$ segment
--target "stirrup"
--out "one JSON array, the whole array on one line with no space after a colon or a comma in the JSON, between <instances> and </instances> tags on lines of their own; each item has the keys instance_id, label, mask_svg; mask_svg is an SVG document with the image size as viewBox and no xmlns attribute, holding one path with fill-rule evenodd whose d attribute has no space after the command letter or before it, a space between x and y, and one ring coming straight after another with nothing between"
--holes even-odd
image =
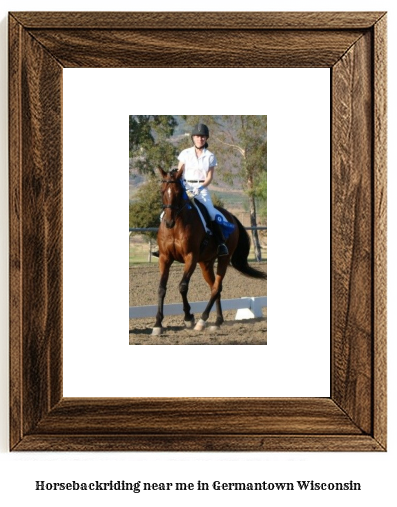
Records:
<instances>
[{"instance_id":1,"label":"stirrup","mask_svg":"<svg viewBox=\"0 0 397 507\"><path fill-rule=\"evenodd\" d=\"M223 243L222 243L218 245L218 249L217 252L219 257L221 256L225 256L229 254L229 252L227 246Z\"/></svg>"}]
</instances>

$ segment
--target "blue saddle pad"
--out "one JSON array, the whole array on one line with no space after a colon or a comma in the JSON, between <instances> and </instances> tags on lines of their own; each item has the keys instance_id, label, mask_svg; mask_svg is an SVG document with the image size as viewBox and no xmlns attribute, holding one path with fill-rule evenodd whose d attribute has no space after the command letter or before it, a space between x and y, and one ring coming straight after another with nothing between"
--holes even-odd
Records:
<instances>
[{"instance_id":1,"label":"blue saddle pad","mask_svg":"<svg viewBox=\"0 0 397 507\"><path fill-rule=\"evenodd\" d=\"M215 218L216 222L220 225L224 236L226 240L234 230L235 229L235 225L234 224L227 221L223 220L222 216L217 214Z\"/></svg>"}]
</instances>

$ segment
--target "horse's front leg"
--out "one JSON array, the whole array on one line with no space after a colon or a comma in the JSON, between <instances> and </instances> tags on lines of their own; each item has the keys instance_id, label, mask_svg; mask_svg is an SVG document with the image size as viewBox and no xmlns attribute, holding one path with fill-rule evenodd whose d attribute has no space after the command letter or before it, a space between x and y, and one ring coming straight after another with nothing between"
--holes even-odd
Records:
<instances>
[{"instance_id":1,"label":"horse's front leg","mask_svg":"<svg viewBox=\"0 0 397 507\"><path fill-rule=\"evenodd\" d=\"M197 261L192 254L185 259L185 267L182 279L179 285L179 290L182 297L183 304L184 318L184 322L187 327L192 328L195 322L194 315L190 313L191 308L187 297L190 279L197 265Z\"/></svg>"},{"instance_id":2,"label":"horse's front leg","mask_svg":"<svg viewBox=\"0 0 397 507\"><path fill-rule=\"evenodd\" d=\"M153 329L151 334L157 336L162 334L163 330L162 323L164 316L163 312L165 295L166 295L167 285L169 274L170 268L173 262L173 259L166 258L160 254L159 264L160 268L160 282L158 290L158 308L156 316L156 321Z\"/></svg>"}]
</instances>

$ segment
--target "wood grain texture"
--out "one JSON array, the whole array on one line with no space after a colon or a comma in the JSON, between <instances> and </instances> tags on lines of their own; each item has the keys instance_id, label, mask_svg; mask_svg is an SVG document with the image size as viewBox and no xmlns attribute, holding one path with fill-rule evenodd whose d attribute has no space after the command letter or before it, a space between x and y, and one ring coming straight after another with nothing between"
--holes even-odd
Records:
<instances>
[{"instance_id":1,"label":"wood grain texture","mask_svg":"<svg viewBox=\"0 0 397 507\"><path fill-rule=\"evenodd\" d=\"M386 13L382 12L237 12L213 12L209 13L197 12L181 12L177 13L169 12L13 12L12 14L25 28L66 29L78 28L84 30L101 28L108 29L176 29L199 26L201 30L208 31L223 29L295 30L308 29L356 30L369 29Z\"/></svg>"},{"instance_id":2,"label":"wood grain texture","mask_svg":"<svg viewBox=\"0 0 397 507\"><path fill-rule=\"evenodd\" d=\"M24 434L22 426L22 385L23 381L22 362L22 349L23 345L22 334L22 227L21 190L22 167L21 152L21 130L22 126L21 115L21 98L19 93L22 55L21 42L22 27L10 17L9 23L9 54L9 94L10 98L9 111L9 214L9 233L10 299L10 323L9 327L10 337L10 437L11 447L21 440Z\"/></svg>"},{"instance_id":3,"label":"wood grain texture","mask_svg":"<svg viewBox=\"0 0 397 507\"><path fill-rule=\"evenodd\" d=\"M385 365L386 313L386 129L385 13L233 13L211 15L211 28L202 14L201 31L175 30L181 21L180 13L10 13L10 365L10 449L22 451L48 450L233 451L378 451L386 450L386 370ZM330 66L332 75L332 331L332 398L154 399L62 399L62 67L150 66L155 67L190 66L197 47L205 47L206 60L196 60L197 67L302 66Z\"/></svg>"},{"instance_id":4,"label":"wood grain texture","mask_svg":"<svg viewBox=\"0 0 397 507\"><path fill-rule=\"evenodd\" d=\"M341 56L351 46L363 35L361 31L309 31L297 30L293 31L237 30L228 29L207 31L193 29L187 30L174 30L154 29L128 31L124 30L69 30L65 31L53 30L29 30L33 37L50 50L52 55L65 67L172 67L176 68L185 67L199 68L204 67L244 67L248 68L273 67L331 67Z\"/></svg>"},{"instance_id":5,"label":"wood grain texture","mask_svg":"<svg viewBox=\"0 0 397 507\"><path fill-rule=\"evenodd\" d=\"M27 435L15 449L22 452L33 451L65 451L74 452L107 451L120 452L124 451L159 452L292 452L371 452L383 450L373 438L365 435L357 436L330 435L318 436L314 434L308 435L235 435L209 435L205 434L195 435L174 434L162 435L157 434L147 435L126 435L115 432L111 435L98 435L86 434L74 435L69 433L62 435Z\"/></svg>"},{"instance_id":6,"label":"wood grain texture","mask_svg":"<svg viewBox=\"0 0 397 507\"><path fill-rule=\"evenodd\" d=\"M386 355L387 347L386 341L387 331L387 307L386 302L387 282L387 143L387 20L384 16L374 26L375 51L374 56L374 168L374 254L373 273L374 295L374 388L375 395L374 406L374 436L381 445L386 446L387 436L386 414L387 410L387 401L386 390L381 387L387 384L387 359Z\"/></svg>"},{"instance_id":7,"label":"wood grain texture","mask_svg":"<svg viewBox=\"0 0 397 507\"><path fill-rule=\"evenodd\" d=\"M369 32L359 40L334 67L332 73L333 112L332 117L332 275L332 312L333 364L334 372L331 397L369 434L372 429L372 365L373 330L372 271L373 256L372 249L372 140L373 136L372 121L372 90L371 35ZM366 400L369 402L356 404L358 400Z\"/></svg>"},{"instance_id":8,"label":"wood grain texture","mask_svg":"<svg viewBox=\"0 0 397 507\"><path fill-rule=\"evenodd\" d=\"M236 435L247 434L278 435L281 431L285 434L309 435L313 433L317 435L337 434L352 435L359 435L363 433L340 408L331 400L323 398L319 399L304 398L292 399L271 399L229 398L225 399L197 398L188 399L139 398L135 399L65 399L54 408L52 412L42 419L35 429L34 434L78 434L85 433L101 435L114 433L131 435L166 434Z\"/></svg>"},{"instance_id":9,"label":"wood grain texture","mask_svg":"<svg viewBox=\"0 0 397 507\"><path fill-rule=\"evenodd\" d=\"M12 147L10 154L10 168L11 172L10 189L11 240L10 251L11 292L13 301L10 319L12 374L11 391L11 421L19 420L20 428L12 432L12 442L20 432L27 434L62 396L62 275L62 67L25 31L10 22L10 47L16 47L10 75L14 83L10 89L10 143Z\"/></svg>"}]
</instances>

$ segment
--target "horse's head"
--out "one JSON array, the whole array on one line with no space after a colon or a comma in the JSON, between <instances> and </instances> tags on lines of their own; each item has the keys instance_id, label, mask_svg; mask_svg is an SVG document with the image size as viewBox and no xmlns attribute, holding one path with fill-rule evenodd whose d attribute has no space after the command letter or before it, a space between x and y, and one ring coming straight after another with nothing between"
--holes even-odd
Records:
<instances>
[{"instance_id":1,"label":"horse's head","mask_svg":"<svg viewBox=\"0 0 397 507\"><path fill-rule=\"evenodd\" d=\"M161 193L162 195L163 209L165 213L164 217L165 223L167 228L173 228L175 225L176 218L179 213L184 208L184 190L182 185L181 178L183 172L183 168L179 170L173 170L168 173L161 168L158 168L162 177Z\"/></svg>"}]
</instances>

